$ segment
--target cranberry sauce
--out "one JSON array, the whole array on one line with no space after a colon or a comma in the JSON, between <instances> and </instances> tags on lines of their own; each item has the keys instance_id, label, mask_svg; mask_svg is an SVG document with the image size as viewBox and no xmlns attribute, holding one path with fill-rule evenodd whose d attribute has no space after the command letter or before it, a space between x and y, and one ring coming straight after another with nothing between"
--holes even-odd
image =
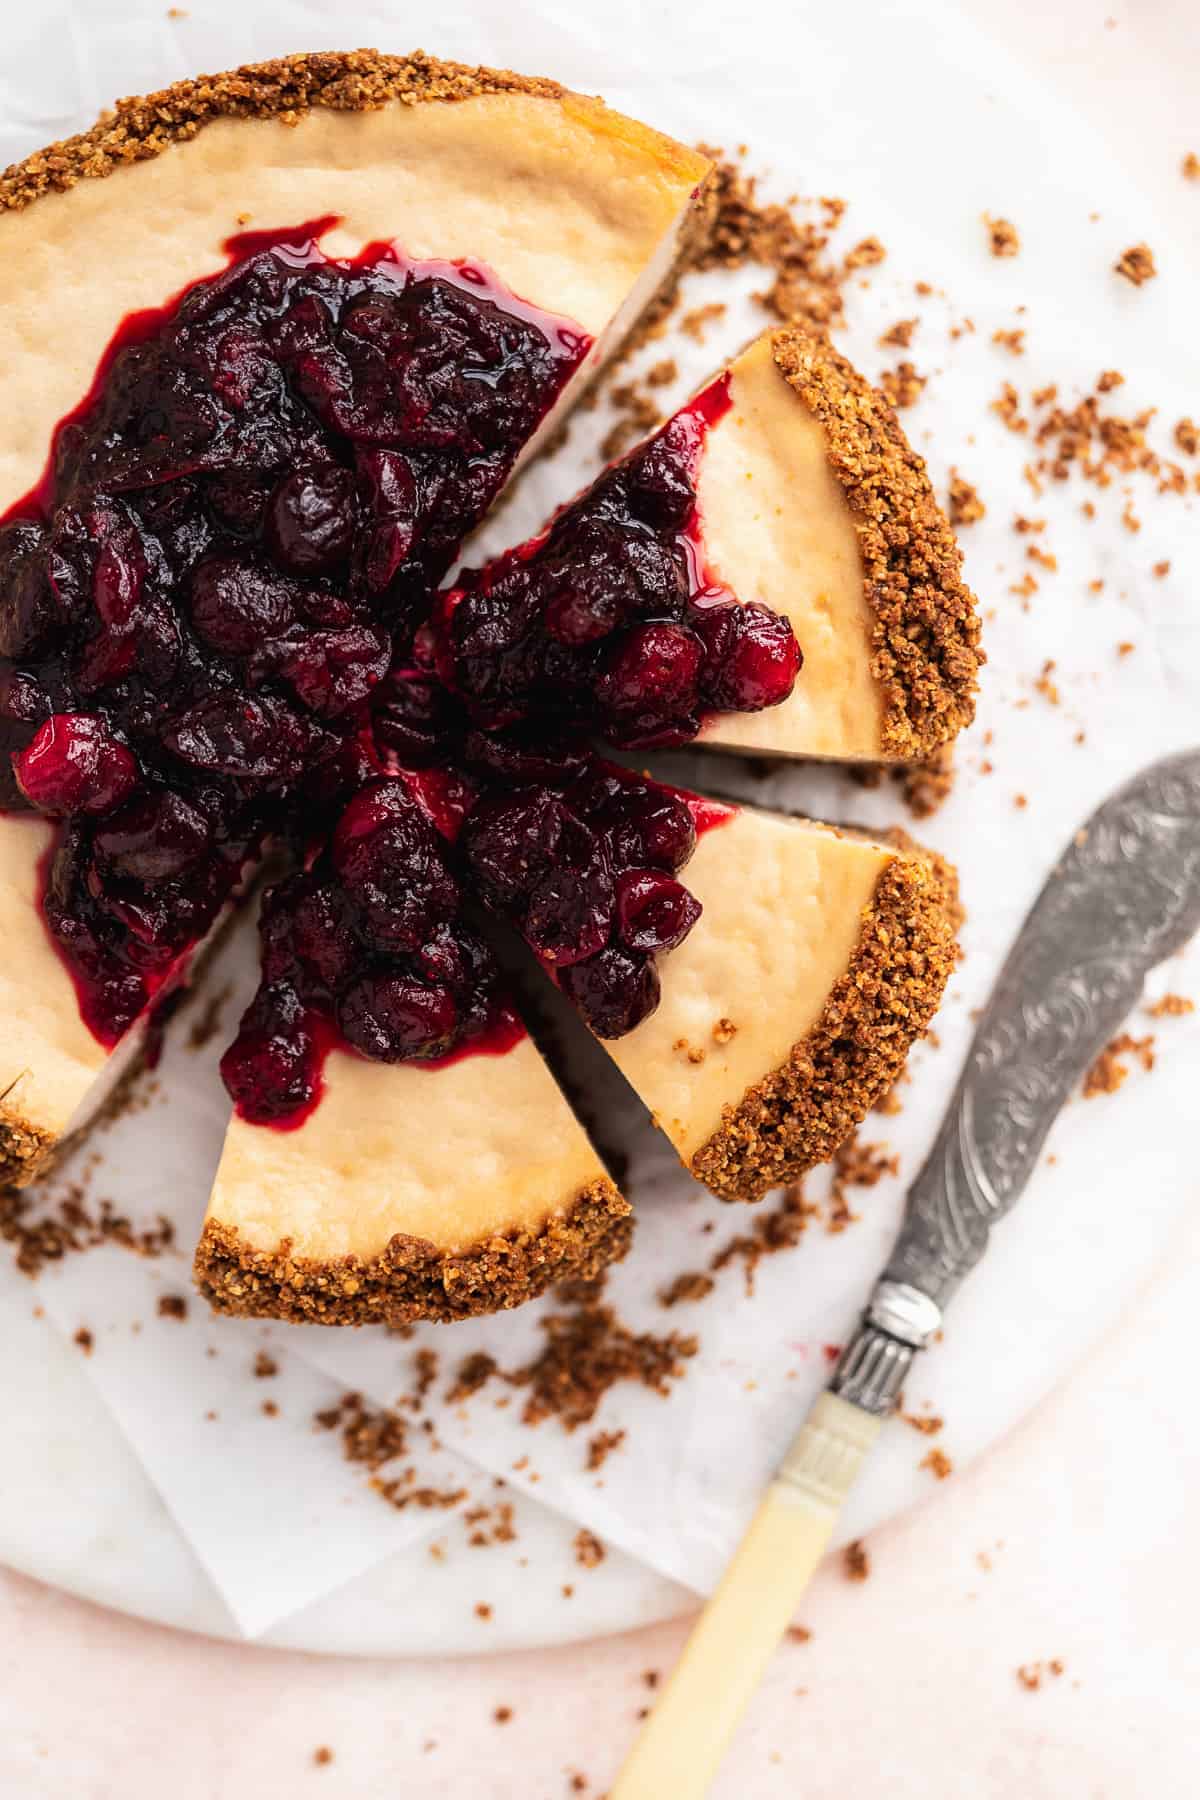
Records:
<instances>
[{"instance_id":1,"label":"cranberry sauce","mask_svg":"<svg viewBox=\"0 0 1200 1800\"><path fill-rule=\"evenodd\" d=\"M779 703L792 691L802 657L788 621L757 602L740 603L705 573L697 515L696 479L706 431L730 406L726 374L556 516L542 536L467 575L439 609L438 664L477 722L490 729L523 720L584 725L616 745L633 748L680 744L694 737L708 712L755 711Z\"/></svg>"},{"instance_id":2,"label":"cranberry sauce","mask_svg":"<svg viewBox=\"0 0 1200 1800\"><path fill-rule=\"evenodd\" d=\"M60 824L45 883L45 919L77 983L83 1015L101 1041L114 1042L216 915L263 836L295 812L300 785L356 737L372 692L430 610L434 588L588 348L587 336L509 296L477 268L406 261L388 246L372 246L352 261L329 261L314 243L327 219L297 230L230 240L231 265L161 309L132 316L116 335L85 401L58 429L47 477L0 522L0 808L34 807Z\"/></svg>"},{"instance_id":3,"label":"cranberry sauce","mask_svg":"<svg viewBox=\"0 0 1200 1800\"><path fill-rule=\"evenodd\" d=\"M342 811L325 849L308 867L267 892L261 918L262 982L220 1067L242 1118L287 1129L302 1123L320 1096L324 1058L335 1045L375 1060L438 1066L465 1050L503 1052L525 1035L489 946L464 917L464 893L453 842L472 791L458 778L402 771L361 784Z\"/></svg>"},{"instance_id":4,"label":"cranberry sauce","mask_svg":"<svg viewBox=\"0 0 1200 1800\"><path fill-rule=\"evenodd\" d=\"M600 1038L624 1036L654 1010L661 996L657 959L682 943L702 913L700 904L677 877L695 849L697 834L732 817L736 809L706 802L589 755L565 761L554 780L545 773L521 786L486 784L461 833L462 855L486 903L513 922Z\"/></svg>"}]
</instances>

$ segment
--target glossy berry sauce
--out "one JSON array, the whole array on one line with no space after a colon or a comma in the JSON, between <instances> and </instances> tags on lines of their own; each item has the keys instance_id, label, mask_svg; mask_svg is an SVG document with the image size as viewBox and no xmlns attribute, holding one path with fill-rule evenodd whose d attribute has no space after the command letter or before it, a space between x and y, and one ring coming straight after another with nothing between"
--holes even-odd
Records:
<instances>
[{"instance_id":1,"label":"glossy berry sauce","mask_svg":"<svg viewBox=\"0 0 1200 1800\"><path fill-rule=\"evenodd\" d=\"M214 921L265 836L287 828L316 772L339 761L360 732L373 692L430 611L434 589L590 345L576 327L526 306L473 266L409 262L388 245L371 245L351 261L330 261L316 243L333 218L294 229L229 240L230 266L165 305L127 318L104 356L89 394L56 431L50 464L39 485L0 520L0 809L35 809L58 824L42 895L46 923L75 980L83 1016L99 1040L114 1043Z\"/></svg>"},{"instance_id":2,"label":"glossy berry sauce","mask_svg":"<svg viewBox=\"0 0 1200 1800\"><path fill-rule=\"evenodd\" d=\"M694 851L698 834L729 821L737 809L700 799L590 755L566 761L553 779L546 774L523 785L486 787L467 818L461 837L463 857L488 905L514 923L598 1037L616 1038L630 1031L654 1010L661 996L657 959L680 945L701 916L701 905L677 877Z\"/></svg>"},{"instance_id":3,"label":"glossy berry sauce","mask_svg":"<svg viewBox=\"0 0 1200 1800\"><path fill-rule=\"evenodd\" d=\"M525 1034L506 991L493 952L465 915L463 874L453 846L475 796L471 785L453 773L401 770L386 773L365 747L349 797L337 813L323 849L304 868L266 893L260 919L262 982L220 1067L241 1117L287 1129L302 1124L320 1098L325 1061L330 1049L347 1047L373 1060L439 1067L467 1052L504 1053Z\"/></svg>"},{"instance_id":4,"label":"glossy berry sauce","mask_svg":"<svg viewBox=\"0 0 1200 1800\"><path fill-rule=\"evenodd\" d=\"M704 570L695 482L706 432L730 407L727 373L676 414L650 441L625 458L558 514L544 534L463 578L439 607L436 658L441 673L477 724L491 730L530 720L543 727L582 726L627 749L678 744L691 740L712 712L753 711L779 703L791 693L803 659L788 620L755 602L741 604Z\"/></svg>"}]
</instances>

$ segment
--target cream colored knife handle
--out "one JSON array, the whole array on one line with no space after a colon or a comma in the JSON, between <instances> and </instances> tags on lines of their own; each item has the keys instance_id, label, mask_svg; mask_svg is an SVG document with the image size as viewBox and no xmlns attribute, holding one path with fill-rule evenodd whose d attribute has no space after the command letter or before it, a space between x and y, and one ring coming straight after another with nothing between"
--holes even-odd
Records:
<instances>
[{"instance_id":1,"label":"cream colored knife handle","mask_svg":"<svg viewBox=\"0 0 1200 1800\"><path fill-rule=\"evenodd\" d=\"M826 1390L820 1395L762 1501L737 1552L690 1635L681 1658L610 1793L609 1800L700 1800L708 1791L731 1736L828 1545L841 1505L882 1426L882 1420Z\"/></svg>"}]
</instances>

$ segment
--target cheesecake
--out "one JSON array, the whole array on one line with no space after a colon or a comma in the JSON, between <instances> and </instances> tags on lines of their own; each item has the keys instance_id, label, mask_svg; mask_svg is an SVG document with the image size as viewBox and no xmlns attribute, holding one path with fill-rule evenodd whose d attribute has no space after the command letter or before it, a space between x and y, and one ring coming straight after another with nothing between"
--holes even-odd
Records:
<instances>
[{"instance_id":1,"label":"cheesecake","mask_svg":"<svg viewBox=\"0 0 1200 1800\"><path fill-rule=\"evenodd\" d=\"M925 755L968 721L978 660L976 620L951 534L888 407L826 344L790 327L759 340L523 546L456 574L462 549L526 459L540 450L671 271L706 203L707 159L551 81L364 52L287 58L125 102L93 129L0 177L0 346L8 405L0 436L0 922L11 951L0 974L0 1181L29 1181L120 1086L155 1015L270 856L281 871L260 905L260 984L220 1065L234 1109L195 1263L198 1286L219 1311L333 1325L459 1318L516 1305L566 1276L591 1277L628 1246L632 1214L530 1035L505 960L520 951L567 995L698 1179L721 1197L750 1199L830 1154L891 1080L934 1009L953 959L952 884L942 864L914 847L716 802L606 757L681 744L876 761Z\"/></svg>"},{"instance_id":2,"label":"cheesecake","mask_svg":"<svg viewBox=\"0 0 1200 1800\"><path fill-rule=\"evenodd\" d=\"M332 751L461 542L523 459L538 450L671 272L710 171L705 157L554 83L415 57L354 53L290 57L123 102L89 132L29 158L0 177L0 348L7 405L0 441L0 926L27 954L7 959L0 994L7 1026L0 1061L0 1180L31 1179L63 1132L84 1121L163 985L175 981L281 817L295 812L297 780ZM339 595L351 562L363 604ZM78 770L87 769L91 796L80 806Z\"/></svg>"},{"instance_id":3,"label":"cheesecake","mask_svg":"<svg viewBox=\"0 0 1200 1800\"><path fill-rule=\"evenodd\" d=\"M638 750L688 742L758 754L857 761L917 760L935 753L971 721L980 656L978 619L953 533L890 405L821 336L790 326L761 336L664 425L559 512L535 539L464 575L441 605L440 671L484 727L584 718L611 743Z\"/></svg>"}]
</instances>

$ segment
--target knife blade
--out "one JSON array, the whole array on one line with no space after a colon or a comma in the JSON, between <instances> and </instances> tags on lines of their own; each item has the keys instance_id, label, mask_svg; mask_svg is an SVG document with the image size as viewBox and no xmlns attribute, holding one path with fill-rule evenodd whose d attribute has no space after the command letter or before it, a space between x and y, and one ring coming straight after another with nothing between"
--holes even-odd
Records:
<instances>
[{"instance_id":1,"label":"knife blade","mask_svg":"<svg viewBox=\"0 0 1200 1800\"><path fill-rule=\"evenodd\" d=\"M933 1147L908 1194L900 1234L858 1326L785 1458L609 1795L616 1800L701 1800L733 1730L828 1543L841 1506L897 1400L916 1356L940 1329L944 1308L986 1250L991 1230L1023 1193L1053 1121L1083 1074L1136 1002L1148 972L1200 930L1200 748L1155 762L1111 796L1081 827L1049 876L1002 967Z\"/></svg>"}]
</instances>

